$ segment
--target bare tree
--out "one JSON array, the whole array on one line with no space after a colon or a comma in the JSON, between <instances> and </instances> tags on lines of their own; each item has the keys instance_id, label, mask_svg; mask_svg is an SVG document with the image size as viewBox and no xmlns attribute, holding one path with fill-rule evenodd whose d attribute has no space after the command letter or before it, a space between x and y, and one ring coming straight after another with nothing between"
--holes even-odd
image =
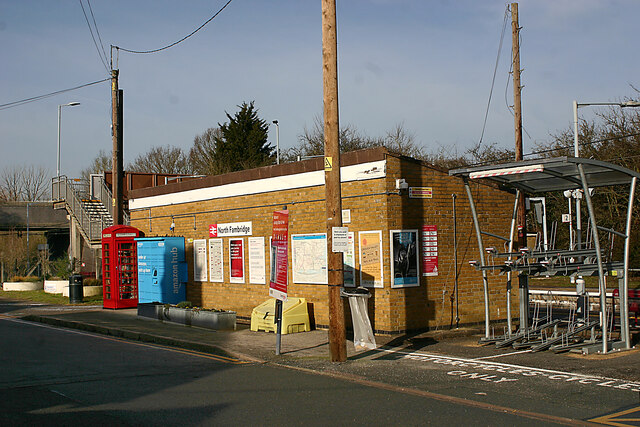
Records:
<instances>
[{"instance_id":1,"label":"bare tree","mask_svg":"<svg viewBox=\"0 0 640 427\"><path fill-rule=\"evenodd\" d=\"M86 180L89 180L91 174L100 174L106 171L112 171L112 155L111 153L101 149L98 154L93 160L89 167L83 169L81 173L81 177Z\"/></svg>"},{"instance_id":2,"label":"bare tree","mask_svg":"<svg viewBox=\"0 0 640 427\"><path fill-rule=\"evenodd\" d=\"M194 144L190 150L189 155L189 162L193 173L205 175L216 175L221 168L217 163L215 155L216 147L216 140L224 137L219 127L207 129L202 135L197 135L194 139Z\"/></svg>"},{"instance_id":3,"label":"bare tree","mask_svg":"<svg viewBox=\"0 0 640 427\"><path fill-rule=\"evenodd\" d=\"M133 162L126 166L126 170L132 172L160 173L177 174L190 174L192 171L187 157L181 148L168 145L164 147L153 147L146 153L141 154L136 157Z\"/></svg>"},{"instance_id":4,"label":"bare tree","mask_svg":"<svg viewBox=\"0 0 640 427\"><path fill-rule=\"evenodd\" d=\"M46 169L40 166L24 166L14 166L4 169L0 175L0 200L7 201L31 201L46 200L50 198L50 176Z\"/></svg>"}]
</instances>

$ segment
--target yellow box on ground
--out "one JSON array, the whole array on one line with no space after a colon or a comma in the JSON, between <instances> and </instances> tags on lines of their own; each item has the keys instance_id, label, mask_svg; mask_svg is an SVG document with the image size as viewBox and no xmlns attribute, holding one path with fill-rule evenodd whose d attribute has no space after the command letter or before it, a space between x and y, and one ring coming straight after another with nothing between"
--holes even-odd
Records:
<instances>
[{"instance_id":1,"label":"yellow box on ground","mask_svg":"<svg viewBox=\"0 0 640 427\"><path fill-rule=\"evenodd\" d=\"M305 298L289 298L283 303L282 326L282 334L310 331L310 324L307 303ZM275 298L271 298L256 307L252 310L250 331L257 331L276 332L276 324L274 323L275 315Z\"/></svg>"}]
</instances>

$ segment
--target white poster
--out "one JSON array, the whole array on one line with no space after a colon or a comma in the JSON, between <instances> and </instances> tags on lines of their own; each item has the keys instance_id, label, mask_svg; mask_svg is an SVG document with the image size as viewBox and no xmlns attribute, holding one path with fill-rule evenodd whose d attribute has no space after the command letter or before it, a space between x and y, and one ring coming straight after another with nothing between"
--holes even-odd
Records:
<instances>
[{"instance_id":1,"label":"white poster","mask_svg":"<svg viewBox=\"0 0 640 427\"><path fill-rule=\"evenodd\" d=\"M300 234L291 236L292 248L292 260L293 282L296 283L319 284L328 284L327 238L325 233L315 233L313 234Z\"/></svg>"},{"instance_id":2,"label":"white poster","mask_svg":"<svg viewBox=\"0 0 640 427\"><path fill-rule=\"evenodd\" d=\"M343 256L343 276L344 286L347 287L351 286L351 287L355 286L355 256L354 233L349 231L348 236L348 241L347 250Z\"/></svg>"},{"instance_id":3,"label":"white poster","mask_svg":"<svg viewBox=\"0 0 640 427\"><path fill-rule=\"evenodd\" d=\"M194 281L203 282L207 282L207 243L206 239L199 239L193 241L194 265Z\"/></svg>"},{"instance_id":4,"label":"white poster","mask_svg":"<svg viewBox=\"0 0 640 427\"><path fill-rule=\"evenodd\" d=\"M211 282L223 282L223 239L209 239L209 274Z\"/></svg>"},{"instance_id":5,"label":"white poster","mask_svg":"<svg viewBox=\"0 0 640 427\"><path fill-rule=\"evenodd\" d=\"M249 282L255 284L266 284L265 265L265 237L251 237L248 239L249 253Z\"/></svg>"}]
</instances>

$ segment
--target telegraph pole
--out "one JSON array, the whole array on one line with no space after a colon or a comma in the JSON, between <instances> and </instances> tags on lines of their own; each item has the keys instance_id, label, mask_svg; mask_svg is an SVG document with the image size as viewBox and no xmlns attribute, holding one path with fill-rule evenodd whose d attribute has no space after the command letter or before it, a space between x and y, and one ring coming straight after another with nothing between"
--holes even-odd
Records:
<instances>
[{"instance_id":1,"label":"telegraph pole","mask_svg":"<svg viewBox=\"0 0 640 427\"><path fill-rule=\"evenodd\" d=\"M325 151L324 165L325 175L325 191L327 222L328 285L329 309L329 342L331 361L336 362L346 362L346 335L343 303L340 296L340 290L343 283L343 261L342 252L332 252L332 228L342 226L342 217L340 172L339 129L337 67L337 32L336 9L335 0L322 0L322 24L324 123Z\"/></svg>"},{"instance_id":2,"label":"telegraph pole","mask_svg":"<svg viewBox=\"0 0 640 427\"><path fill-rule=\"evenodd\" d=\"M119 70L113 68L112 73L112 132L113 146L112 177L113 217L114 225L123 224L123 128L122 124L123 120L123 91L118 88L118 80Z\"/></svg>"},{"instance_id":3,"label":"telegraph pole","mask_svg":"<svg viewBox=\"0 0 640 427\"><path fill-rule=\"evenodd\" d=\"M519 35L520 29L519 24L518 3L511 3L512 25L512 46L513 74L514 106L515 136L515 161L523 161L522 113L521 106L521 91L522 89L520 76L521 72L520 65L520 58ZM526 214L524 200L524 194L521 192L518 204L517 220L520 226L518 234L518 243L519 247L527 247L526 236Z\"/></svg>"}]
</instances>

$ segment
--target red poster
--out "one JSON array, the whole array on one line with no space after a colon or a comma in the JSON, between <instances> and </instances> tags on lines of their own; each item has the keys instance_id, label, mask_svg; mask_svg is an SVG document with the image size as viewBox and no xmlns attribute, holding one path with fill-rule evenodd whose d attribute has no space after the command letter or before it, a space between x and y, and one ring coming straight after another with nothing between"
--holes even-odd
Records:
<instances>
[{"instance_id":1,"label":"red poster","mask_svg":"<svg viewBox=\"0 0 640 427\"><path fill-rule=\"evenodd\" d=\"M422 251L422 268L423 276L438 276L438 240L437 225L423 225L421 233Z\"/></svg>"},{"instance_id":2,"label":"red poster","mask_svg":"<svg viewBox=\"0 0 640 427\"><path fill-rule=\"evenodd\" d=\"M269 295L273 297L284 301L287 299L288 269L288 209L281 211L274 211L273 216L273 225L271 249L271 271Z\"/></svg>"},{"instance_id":3,"label":"red poster","mask_svg":"<svg viewBox=\"0 0 640 427\"><path fill-rule=\"evenodd\" d=\"M235 283L244 283L244 261L243 238L237 239L230 239L229 242L230 270L230 282Z\"/></svg>"}]
</instances>

